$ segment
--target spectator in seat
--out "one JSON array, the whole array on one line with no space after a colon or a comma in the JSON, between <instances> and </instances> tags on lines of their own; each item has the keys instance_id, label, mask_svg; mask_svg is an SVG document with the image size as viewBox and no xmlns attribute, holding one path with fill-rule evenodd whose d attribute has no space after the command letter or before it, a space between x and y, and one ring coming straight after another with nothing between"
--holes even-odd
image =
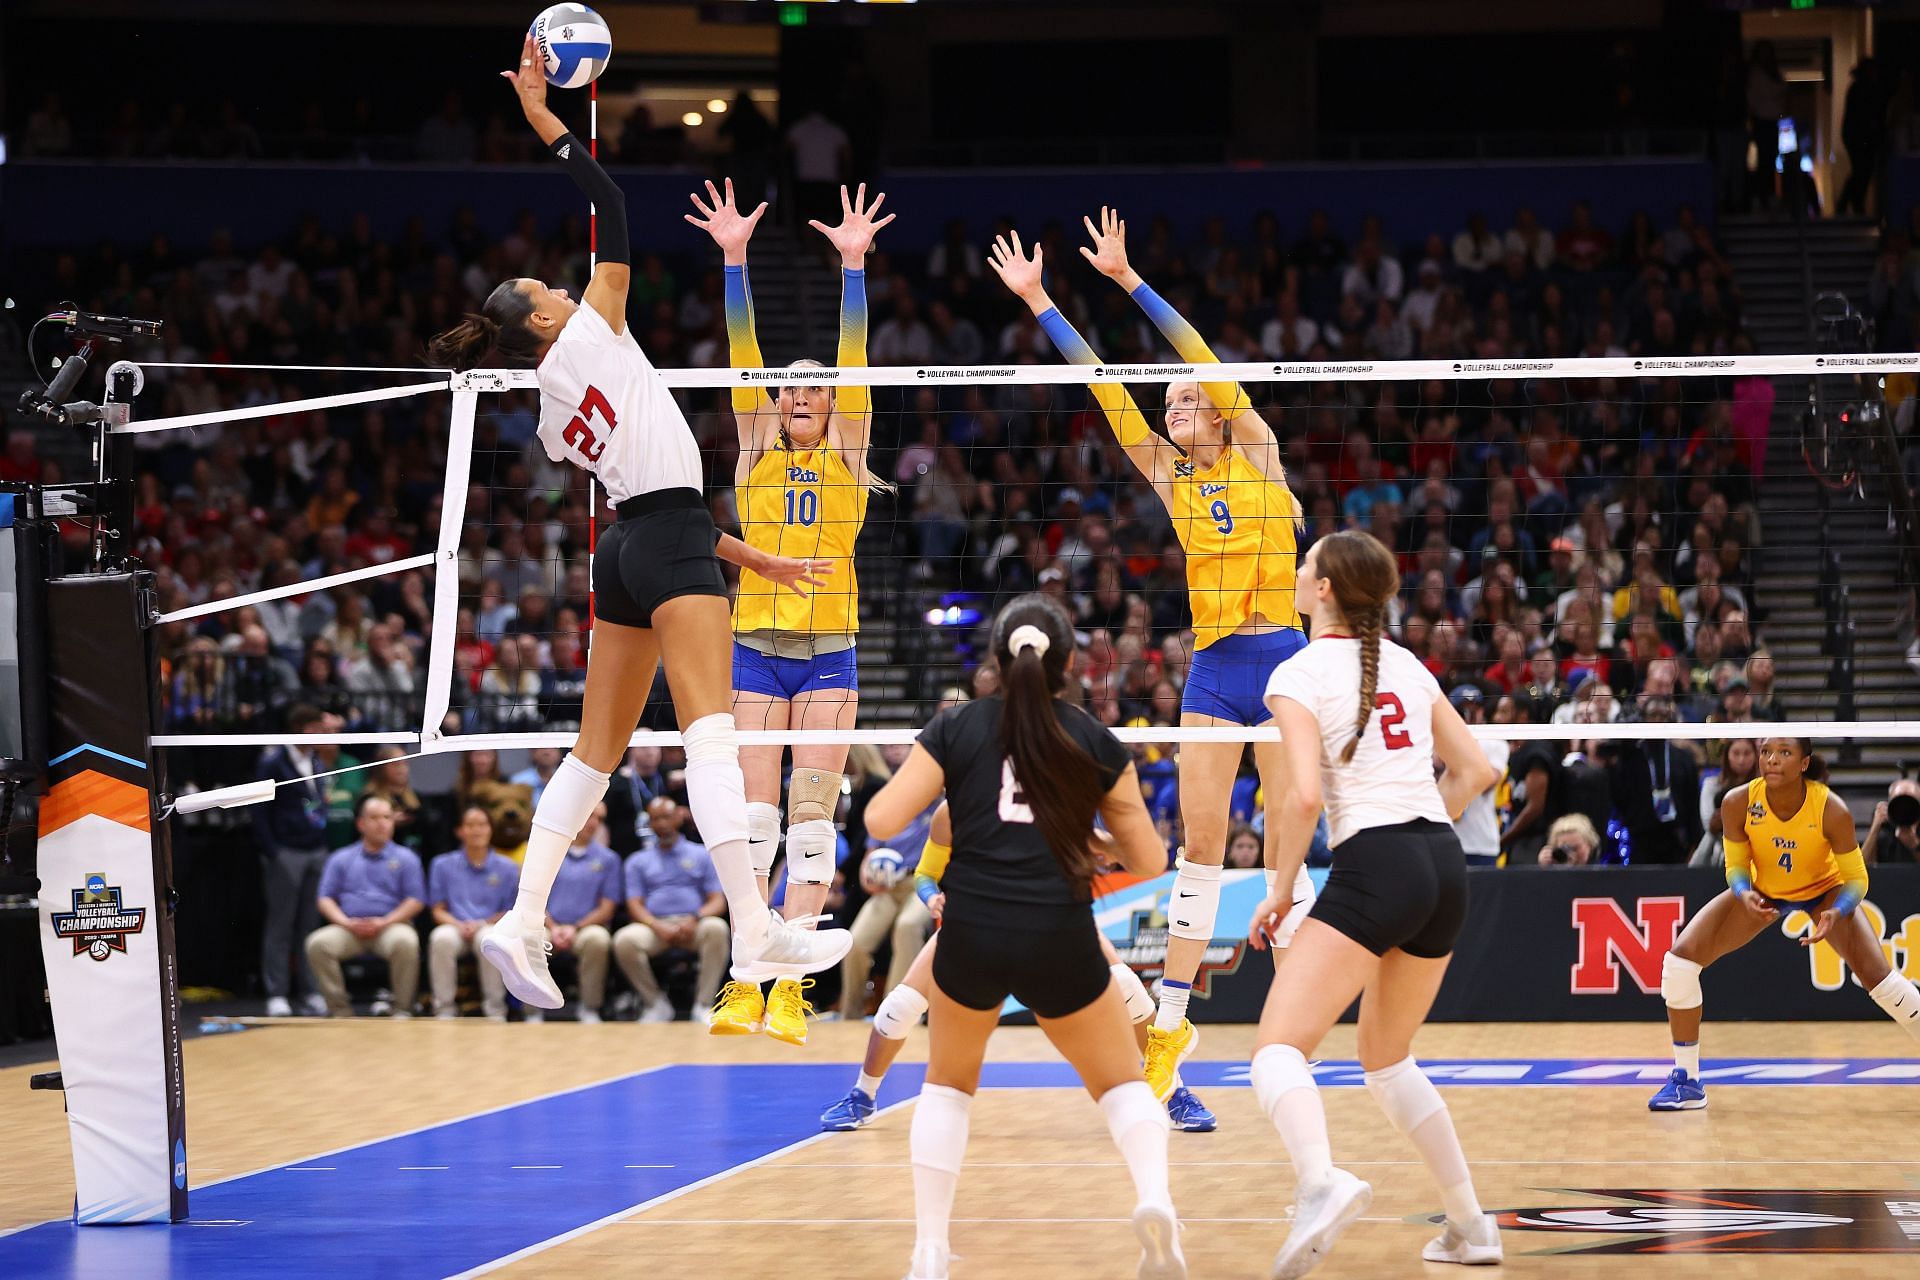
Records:
<instances>
[{"instance_id":1,"label":"spectator in seat","mask_svg":"<svg viewBox=\"0 0 1920 1280\"><path fill-rule=\"evenodd\" d=\"M870 356L871 364L917 366L933 363L933 331L919 318L917 305L911 293L900 291L894 302L892 316L877 327L872 342Z\"/></svg>"},{"instance_id":2,"label":"spectator in seat","mask_svg":"<svg viewBox=\"0 0 1920 1280\"><path fill-rule=\"evenodd\" d=\"M379 795L388 800L395 817L395 840L420 853L429 821L425 816L426 804L411 784L410 765L401 748L395 744L374 748L372 765L368 768L362 795Z\"/></svg>"},{"instance_id":3,"label":"spectator in seat","mask_svg":"<svg viewBox=\"0 0 1920 1280\"><path fill-rule=\"evenodd\" d=\"M1307 359L1320 336L1319 325L1312 319L1302 314L1298 293L1290 288L1275 300L1275 314L1262 328L1260 345L1263 354L1270 359L1295 361Z\"/></svg>"},{"instance_id":4,"label":"spectator in seat","mask_svg":"<svg viewBox=\"0 0 1920 1280\"><path fill-rule=\"evenodd\" d=\"M318 770L312 750L291 744L269 749L260 763L260 775L278 783L271 801L251 809L254 832L261 851L265 907L262 934L261 974L267 997L266 1014L270 1017L291 1016L290 956L297 940L307 938L322 923L317 906L321 876L327 862L325 790L312 776ZM303 702L288 709L287 729L295 735L322 734L330 728L325 713ZM317 1015L325 1010L304 946L300 951L301 978L306 994L303 1011Z\"/></svg>"},{"instance_id":5,"label":"spectator in seat","mask_svg":"<svg viewBox=\"0 0 1920 1280\"><path fill-rule=\"evenodd\" d=\"M647 815L656 843L627 857L624 872L625 902L632 921L613 936L614 959L642 1000L641 1022L673 1022L676 1012L652 970L651 959L670 949L694 950L699 954L693 1017L704 1022L729 964L731 934L726 919L726 900L708 850L680 835L687 816L680 803L669 797L656 797L648 806Z\"/></svg>"},{"instance_id":6,"label":"spectator in seat","mask_svg":"<svg viewBox=\"0 0 1920 1280\"><path fill-rule=\"evenodd\" d=\"M1599 833L1583 813L1567 813L1556 820L1549 830L1546 841L1536 856L1539 866L1565 866L1580 867L1598 864L1601 845Z\"/></svg>"},{"instance_id":7,"label":"spectator in seat","mask_svg":"<svg viewBox=\"0 0 1920 1280\"><path fill-rule=\"evenodd\" d=\"M1495 782L1472 800L1454 825L1469 866L1494 866L1500 854L1500 830L1495 798L1501 784L1505 780L1510 748L1506 740L1483 738L1480 743L1495 771ZM1484 724L1486 720L1486 699L1478 687L1469 684L1453 689L1448 699L1468 725Z\"/></svg>"},{"instance_id":8,"label":"spectator in seat","mask_svg":"<svg viewBox=\"0 0 1920 1280\"><path fill-rule=\"evenodd\" d=\"M1697 800L1700 788L1698 766L1686 744L1665 740L1618 740L1607 744L1602 756L1607 762L1616 811L1625 833L1625 860L1632 865L1675 865L1687 862L1702 837ZM1677 717L1672 699L1643 692L1637 711L1643 723L1672 723Z\"/></svg>"},{"instance_id":9,"label":"spectator in seat","mask_svg":"<svg viewBox=\"0 0 1920 1280\"><path fill-rule=\"evenodd\" d=\"M572 843L558 872L548 903L546 921L555 956L572 956L576 962L579 988L578 1022L585 1023L601 1022L612 939L608 926L622 896L622 864L619 855L598 840L608 807L601 803ZM541 1021L545 1013L530 1007L525 1011L530 1021Z\"/></svg>"},{"instance_id":10,"label":"spectator in seat","mask_svg":"<svg viewBox=\"0 0 1920 1280\"><path fill-rule=\"evenodd\" d=\"M415 156L423 162L448 165L471 165L477 153L478 136L464 109L462 99L457 92L449 91L445 96L439 112L422 123L416 137Z\"/></svg>"},{"instance_id":11,"label":"spectator in seat","mask_svg":"<svg viewBox=\"0 0 1920 1280\"><path fill-rule=\"evenodd\" d=\"M1354 259L1342 276L1341 291L1344 298L1353 299L1370 313L1378 301L1399 302L1404 289L1404 272L1397 260L1385 254L1380 240L1371 237L1364 240L1356 247Z\"/></svg>"},{"instance_id":12,"label":"spectator in seat","mask_svg":"<svg viewBox=\"0 0 1920 1280\"><path fill-rule=\"evenodd\" d=\"M429 977L436 1018L457 1018L457 963L462 954L479 955L478 946L485 931L513 906L518 885L518 867L492 848L492 821L485 810L474 805L463 812L456 831L462 847L436 856L430 865L428 890L431 915L435 925L429 936ZM499 973L491 964L476 963L484 1015L489 1021L502 1022L506 1019L505 986Z\"/></svg>"},{"instance_id":13,"label":"spectator in seat","mask_svg":"<svg viewBox=\"0 0 1920 1280\"><path fill-rule=\"evenodd\" d=\"M1576 738L1568 742L1567 753L1561 760L1561 796L1565 812L1584 816L1596 832L1603 833L1597 849L1605 853L1607 844L1604 834L1608 829L1613 810L1611 780L1606 766L1599 757L1600 740ZM1598 723L1602 708L1591 702L1576 710L1573 721L1577 725Z\"/></svg>"},{"instance_id":14,"label":"spectator in seat","mask_svg":"<svg viewBox=\"0 0 1920 1280\"><path fill-rule=\"evenodd\" d=\"M1509 868L1534 864L1551 828L1566 811L1561 753L1558 743L1546 741L1512 741L1506 775L1511 783L1514 809L1498 836L1499 847L1506 855Z\"/></svg>"},{"instance_id":15,"label":"spectator in seat","mask_svg":"<svg viewBox=\"0 0 1920 1280\"><path fill-rule=\"evenodd\" d=\"M232 677L235 718L241 726L271 722L278 709L288 704L299 688L299 679L291 663L273 652L269 633L256 622L245 627L240 634L238 647L228 662Z\"/></svg>"},{"instance_id":16,"label":"spectator in seat","mask_svg":"<svg viewBox=\"0 0 1920 1280\"><path fill-rule=\"evenodd\" d=\"M1890 783L1887 799L1876 805L1867 837L1862 846L1867 861L1875 865L1920 862L1920 782L1905 777Z\"/></svg>"},{"instance_id":17,"label":"spectator in seat","mask_svg":"<svg viewBox=\"0 0 1920 1280\"><path fill-rule=\"evenodd\" d=\"M1708 718L1710 722L1718 724L1743 724L1754 723L1758 720L1753 711L1753 696L1749 681L1745 675L1736 673L1726 680L1720 691L1719 705Z\"/></svg>"},{"instance_id":18,"label":"spectator in seat","mask_svg":"<svg viewBox=\"0 0 1920 1280\"><path fill-rule=\"evenodd\" d=\"M875 956L883 942L891 940L891 960L885 982L874 994L881 998L904 978L932 927L932 917L915 892L913 870L918 864L938 801L912 821L886 845L902 857L902 873L898 881L889 887L874 879L864 854L858 872L869 896L852 923L853 944L842 964L841 1017L856 1019L864 1015L867 985ZM887 747L889 763L897 768L906 756ZM868 853L881 846L879 841L868 838Z\"/></svg>"},{"instance_id":19,"label":"spectator in seat","mask_svg":"<svg viewBox=\"0 0 1920 1280\"><path fill-rule=\"evenodd\" d=\"M1557 658L1549 641L1534 641L1527 660L1526 680L1513 691L1526 699L1536 722L1549 722L1561 706L1567 704L1572 696L1572 690L1559 676Z\"/></svg>"},{"instance_id":20,"label":"spectator in seat","mask_svg":"<svg viewBox=\"0 0 1920 1280\"><path fill-rule=\"evenodd\" d=\"M1787 718L1774 693L1775 664L1771 655L1763 651L1752 653L1745 663L1744 669L1752 694L1752 713L1756 721L1778 722Z\"/></svg>"},{"instance_id":21,"label":"spectator in seat","mask_svg":"<svg viewBox=\"0 0 1920 1280\"><path fill-rule=\"evenodd\" d=\"M1606 265L1612 255L1613 237L1594 222L1590 206L1582 200L1574 205L1569 226L1560 234L1556 246L1556 256L1571 270L1582 273L1594 272Z\"/></svg>"},{"instance_id":22,"label":"spectator in seat","mask_svg":"<svg viewBox=\"0 0 1920 1280\"><path fill-rule=\"evenodd\" d=\"M1498 659L1481 674L1481 681L1502 693L1511 694L1526 689L1532 680L1532 664L1527 653L1525 634L1518 627L1504 626L1499 628L1494 648Z\"/></svg>"},{"instance_id":23,"label":"spectator in seat","mask_svg":"<svg viewBox=\"0 0 1920 1280\"><path fill-rule=\"evenodd\" d=\"M1725 743L1720 769L1703 773L1700 797L1700 808L1704 833L1688 865L1722 867L1725 862L1723 819L1720 807L1726 795L1749 784L1759 773L1757 741L1747 738L1734 738Z\"/></svg>"},{"instance_id":24,"label":"spectator in seat","mask_svg":"<svg viewBox=\"0 0 1920 1280\"><path fill-rule=\"evenodd\" d=\"M1545 271L1553 266L1555 255L1554 235L1541 226L1532 208L1520 207L1516 213L1514 226L1505 233L1503 242L1506 252L1519 254L1528 260L1535 269Z\"/></svg>"},{"instance_id":25,"label":"spectator in seat","mask_svg":"<svg viewBox=\"0 0 1920 1280\"><path fill-rule=\"evenodd\" d=\"M317 907L326 923L306 938L305 950L330 1016L343 1017L352 1013L342 970L342 961L373 952L388 964L394 1018L411 1018L418 988L419 936L413 921L423 908L427 892L419 856L392 841L394 819L391 807L384 797L361 795L354 820L361 839L330 854L320 880Z\"/></svg>"},{"instance_id":26,"label":"spectator in seat","mask_svg":"<svg viewBox=\"0 0 1920 1280\"><path fill-rule=\"evenodd\" d=\"M1506 251L1502 240L1490 230L1484 213L1476 211L1469 215L1467 227L1454 238L1451 250L1456 269L1465 274L1470 287L1503 261Z\"/></svg>"}]
</instances>

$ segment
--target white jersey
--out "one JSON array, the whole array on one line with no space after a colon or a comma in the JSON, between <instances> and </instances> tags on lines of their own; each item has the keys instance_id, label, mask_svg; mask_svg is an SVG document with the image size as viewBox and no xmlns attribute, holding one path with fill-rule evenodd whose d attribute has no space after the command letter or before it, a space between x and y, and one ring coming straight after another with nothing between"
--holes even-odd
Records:
<instances>
[{"instance_id":1,"label":"white jersey","mask_svg":"<svg viewBox=\"0 0 1920 1280\"><path fill-rule=\"evenodd\" d=\"M1382 638L1375 710L1349 764L1340 764L1340 756L1355 734L1360 679L1359 642L1351 638L1318 638L1276 668L1267 685L1267 698L1280 695L1312 711L1320 728L1322 787L1334 848L1361 830L1423 819L1450 823L1434 775L1432 710L1443 695L1435 678L1409 650Z\"/></svg>"},{"instance_id":2,"label":"white jersey","mask_svg":"<svg viewBox=\"0 0 1920 1280\"><path fill-rule=\"evenodd\" d=\"M1472 856L1494 857L1499 853L1499 823L1495 808L1495 794L1499 785L1497 781L1471 801L1454 826L1465 854ZM1479 744L1500 777L1504 778L1511 748L1508 743L1501 739L1482 739Z\"/></svg>"},{"instance_id":3,"label":"white jersey","mask_svg":"<svg viewBox=\"0 0 1920 1280\"><path fill-rule=\"evenodd\" d=\"M538 435L548 457L557 462L569 462L596 475L615 505L634 495L676 488L703 489L702 467L697 445L677 402L628 329L617 335L597 312L583 304L576 309L536 370L541 397Z\"/></svg>"}]
</instances>

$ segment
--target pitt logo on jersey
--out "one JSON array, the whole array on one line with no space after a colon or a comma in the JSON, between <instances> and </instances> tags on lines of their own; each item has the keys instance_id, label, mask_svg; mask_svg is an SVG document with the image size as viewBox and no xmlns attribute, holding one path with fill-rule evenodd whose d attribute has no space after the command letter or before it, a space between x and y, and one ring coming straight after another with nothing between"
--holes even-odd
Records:
<instances>
[{"instance_id":1,"label":"pitt logo on jersey","mask_svg":"<svg viewBox=\"0 0 1920 1280\"><path fill-rule=\"evenodd\" d=\"M1797 849L1797 841L1774 835L1772 842L1776 850L1789 851Z\"/></svg>"},{"instance_id":2,"label":"pitt logo on jersey","mask_svg":"<svg viewBox=\"0 0 1920 1280\"><path fill-rule=\"evenodd\" d=\"M816 470L800 467L788 467L787 480L791 483L805 483L812 484L820 482L820 474Z\"/></svg>"},{"instance_id":3,"label":"pitt logo on jersey","mask_svg":"<svg viewBox=\"0 0 1920 1280\"><path fill-rule=\"evenodd\" d=\"M1225 483L1217 483L1213 484L1203 484L1199 490L1201 498L1209 497L1226 491L1228 487Z\"/></svg>"}]
</instances>

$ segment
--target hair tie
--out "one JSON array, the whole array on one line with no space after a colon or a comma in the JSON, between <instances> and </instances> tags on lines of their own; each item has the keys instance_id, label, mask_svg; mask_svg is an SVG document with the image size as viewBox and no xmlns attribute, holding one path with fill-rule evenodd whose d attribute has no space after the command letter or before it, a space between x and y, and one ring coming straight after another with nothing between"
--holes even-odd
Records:
<instances>
[{"instance_id":1,"label":"hair tie","mask_svg":"<svg viewBox=\"0 0 1920 1280\"><path fill-rule=\"evenodd\" d=\"M1044 657L1050 648L1050 640L1046 633L1038 627L1030 624L1024 624L1013 631L1008 642L1009 650L1012 656L1016 658L1025 650L1030 648L1034 650L1037 656Z\"/></svg>"}]
</instances>

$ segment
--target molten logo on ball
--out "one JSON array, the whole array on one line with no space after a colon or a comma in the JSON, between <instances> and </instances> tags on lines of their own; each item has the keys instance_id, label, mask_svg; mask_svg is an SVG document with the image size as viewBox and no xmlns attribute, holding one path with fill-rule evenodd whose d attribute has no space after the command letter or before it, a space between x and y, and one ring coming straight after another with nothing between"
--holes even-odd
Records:
<instances>
[{"instance_id":1,"label":"molten logo on ball","mask_svg":"<svg viewBox=\"0 0 1920 1280\"><path fill-rule=\"evenodd\" d=\"M51 920L56 936L72 940L74 956L85 954L97 962L105 961L113 952L127 952L127 936L143 930L147 908L123 906L120 887L108 885L102 873L88 873L83 888L71 890L72 910L52 913Z\"/></svg>"}]
</instances>

